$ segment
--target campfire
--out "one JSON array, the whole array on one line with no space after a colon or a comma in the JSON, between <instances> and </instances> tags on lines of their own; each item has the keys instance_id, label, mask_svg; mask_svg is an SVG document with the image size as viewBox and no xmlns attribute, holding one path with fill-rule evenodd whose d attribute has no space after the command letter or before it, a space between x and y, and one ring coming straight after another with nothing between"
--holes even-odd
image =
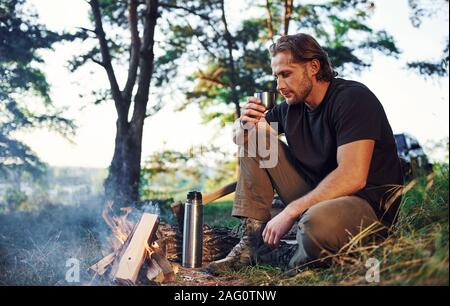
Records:
<instances>
[{"instance_id":1,"label":"campfire","mask_svg":"<svg viewBox=\"0 0 450 306\"><path fill-rule=\"evenodd\" d=\"M123 215L117 217L111 216L112 208L112 202L108 202L102 214L103 218L110 228L113 234L108 239L112 249L112 252L89 268L98 275L103 276L108 273L111 280L120 284L138 284L139 278L143 275L150 281L163 283L175 280L175 271L169 261L167 260L163 241L157 238L156 232L160 221L158 214L146 213L142 214L139 221L135 224L128 220L128 215L132 212L132 208L122 208Z\"/></svg>"},{"instance_id":2,"label":"campfire","mask_svg":"<svg viewBox=\"0 0 450 306\"><path fill-rule=\"evenodd\" d=\"M121 216L113 216L112 202L107 202L101 216L110 228L112 233L108 238L109 250L105 252L106 256L89 268L94 274L118 284L128 285L147 284L165 284L175 282L177 274L179 270L182 253L182 229L179 224L171 225L160 222L159 214L145 212L141 213L138 222L129 221L129 216L133 212L133 208L121 208ZM203 226L203 247L202 258L204 263L223 258L240 239L227 228L211 228L207 225ZM175 214L175 207L179 207L182 203L178 202L171 205ZM174 216L179 220L182 216L178 213Z\"/></svg>"}]
</instances>

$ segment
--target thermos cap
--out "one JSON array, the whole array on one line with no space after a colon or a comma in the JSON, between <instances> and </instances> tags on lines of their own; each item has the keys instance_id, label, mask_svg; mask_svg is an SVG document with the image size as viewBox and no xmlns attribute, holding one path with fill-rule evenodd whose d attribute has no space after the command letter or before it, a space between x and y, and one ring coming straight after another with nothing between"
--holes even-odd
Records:
<instances>
[{"instance_id":1,"label":"thermos cap","mask_svg":"<svg viewBox=\"0 0 450 306\"><path fill-rule=\"evenodd\" d=\"M190 191L187 195L187 199L190 200L194 201L195 200L200 201L202 200L202 196L201 192L194 191Z\"/></svg>"}]
</instances>

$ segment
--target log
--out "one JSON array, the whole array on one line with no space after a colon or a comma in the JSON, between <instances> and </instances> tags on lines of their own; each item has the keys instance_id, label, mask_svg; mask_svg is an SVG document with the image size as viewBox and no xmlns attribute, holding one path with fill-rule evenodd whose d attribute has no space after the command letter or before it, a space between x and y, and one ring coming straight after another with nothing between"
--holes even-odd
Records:
<instances>
[{"instance_id":1,"label":"log","mask_svg":"<svg viewBox=\"0 0 450 306\"><path fill-rule=\"evenodd\" d=\"M203 195L202 200L202 204L205 205L225 196L232 193L236 190L237 182L235 181L217 190L207 194ZM184 206L181 201L177 201L170 205L172 210L174 214L177 221L178 227L182 233L183 232L184 216Z\"/></svg>"},{"instance_id":2,"label":"log","mask_svg":"<svg viewBox=\"0 0 450 306\"><path fill-rule=\"evenodd\" d=\"M101 276L104 275L108 268L111 268L110 275L114 275L117 270L118 266L118 258L120 258L123 254L131 239L131 237L134 231L132 229L131 233L126 239L123 245L120 246L115 250L90 267L89 267L88 271L92 271Z\"/></svg>"},{"instance_id":3,"label":"log","mask_svg":"<svg viewBox=\"0 0 450 306\"><path fill-rule=\"evenodd\" d=\"M156 263L160 268L162 272L163 276L162 283L172 282L175 281L175 273L170 263L166 258L161 252L154 252L151 257L152 263L152 264Z\"/></svg>"},{"instance_id":4,"label":"log","mask_svg":"<svg viewBox=\"0 0 450 306\"><path fill-rule=\"evenodd\" d=\"M90 267L89 269L95 272L96 274L101 275L105 274L109 265L113 263L113 262L116 257L117 252L115 252L108 254L108 255L99 261L95 264Z\"/></svg>"},{"instance_id":5,"label":"log","mask_svg":"<svg viewBox=\"0 0 450 306\"><path fill-rule=\"evenodd\" d=\"M135 226L127 237L125 241L116 251L116 256L112 264L110 275L110 277L114 282L114 277L117 271L119 266L120 260L122 257L127 248L136 229L136 226Z\"/></svg>"},{"instance_id":6,"label":"log","mask_svg":"<svg viewBox=\"0 0 450 306\"><path fill-rule=\"evenodd\" d=\"M224 258L239 241L240 239L237 235L233 233L231 229L227 228L212 228L207 225L204 225L203 230L203 239L202 262L209 262ZM158 229L157 236L165 243L166 251L166 258L171 261L177 262L181 262L182 254L182 234L176 225L172 226L167 224L161 223Z\"/></svg>"},{"instance_id":7,"label":"log","mask_svg":"<svg viewBox=\"0 0 450 306\"><path fill-rule=\"evenodd\" d=\"M236 190L237 182L233 182L213 192L204 195L202 199L203 206L218 199L232 193Z\"/></svg>"},{"instance_id":8,"label":"log","mask_svg":"<svg viewBox=\"0 0 450 306\"><path fill-rule=\"evenodd\" d=\"M125 250L120 257L117 269L113 275L114 280L124 283L128 283L135 284L139 274L139 272L144 261L147 249L158 227L159 221L158 215L152 214L144 213L131 236L131 238L127 246L123 245Z\"/></svg>"},{"instance_id":9,"label":"log","mask_svg":"<svg viewBox=\"0 0 450 306\"><path fill-rule=\"evenodd\" d=\"M182 233L184 222L184 206L182 202L180 201L176 201L175 203L171 204L171 208L174 215L177 221L178 227L181 231Z\"/></svg>"},{"instance_id":10,"label":"log","mask_svg":"<svg viewBox=\"0 0 450 306\"><path fill-rule=\"evenodd\" d=\"M154 259L150 259L150 261L149 265L147 269L146 276L148 280L153 282L162 283L164 280L164 275L162 269L159 265L157 261Z\"/></svg>"},{"instance_id":11,"label":"log","mask_svg":"<svg viewBox=\"0 0 450 306\"><path fill-rule=\"evenodd\" d=\"M148 280L158 283L166 283L175 281L175 275L176 273L171 264L166 258L166 248L164 242L160 239L152 244L150 248L149 265L146 272L146 276Z\"/></svg>"}]
</instances>

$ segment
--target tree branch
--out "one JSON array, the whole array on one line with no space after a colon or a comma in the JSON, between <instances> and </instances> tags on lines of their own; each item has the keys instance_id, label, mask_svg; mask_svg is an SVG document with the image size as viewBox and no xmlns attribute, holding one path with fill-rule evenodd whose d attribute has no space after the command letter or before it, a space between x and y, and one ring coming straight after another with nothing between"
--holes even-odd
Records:
<instances>
[{"instance_id":1,"label":"tree branch","mask_svg":"<svg viewBox=\"0 0 450 306\"><path fill-rule=\"evenodd\" d=\"M115 102L116 110L118 114L118 119L123 119L122 104L121 93L116 79L114 70L112 66L110 52L107 44L105 32L104 32L101 18L101 14L99 5L98 0L90 0L89 3L91 7L94 18L95 26L95 30L97 37L99 41L102 58L102 65L106 71L109 81L111 88L112 96Z\"/></svg>"},{"instance_id":2,"label":"tree branch","mask_svg":"<svg viewBox=\"0 0 450 306\"><path fill-rule=\"evenodd\" d=\"M137 92L134 100L135 106L133 111L132 122L139 123L145 119L146 109L148 99L150 83L153 72L154 60L154 53L153 49L154 43L154 36L157 19L159 17L158 10L159 0L146 0L146 4L147 6L145 14L143 38L140 50L139 71L140 71Z\"/></svg>"},{"instance_id":3,"label":"tree branch","mask_svg":"<svg viewBox=\"0 0 450 306\"><path fill-rule=\"evenodd\" d=\"M215 85L220 85L225 87L228 85L226 84L225 83L220 81L215 78L209 77L205 75L202 75L201 74L200 79L211 83Z\"/></svg>"},{"instance_id":4,"label":"tree branch","mask_svg":"<svg viewBox=\"0 0 450 306\"><path fill-rule=\"evenodd\" d=\"M193 10L189 8L176 5L174 5L166 3L160 3L160 6L165 8L169 8L183 10L189 13L199 17L205 20L209 20L209 17L206 15L200 14L194 10Z\"/></svg>"},{"instance_id":5,"label":"tree branch","mask_svg":"<svg viewBox=\"0 0 450 306\"><path fill-rule=\"evenodd\" d=\"M95 63L103 67L104 69L105 67L104 63L95 59L91 57L90 60Z\"/></svg>"},{"instance_id":6,"label":"tree branch","mask_svg":"<svg viewBox=\"0 0 450 306\"><path fill-rule=\"evenodd\" d=\"M162 109L162 104L160 101L157 105L153 106L151 110L145 114L145 118L147 118L153 116Z\"/></svg>"},{"instance_id":7,"label":"tree branch","mask_svg":"<svg viewBox=\"0 0 450 306\"><path fill-rule=\"evenodd\" d=\"M186 21L187 25L193 32L198 41L207 52L211 56L217 59L218 58L216 54L210 50L209 46L207 45L205 41L202 41L197 33L193 28L189 22L190 21Z\"/></svg>"},{"instance_id":8,"label":"tree branch","mask_svg":"<svg viewBox=\"0 0 450 306\"><path fill-rule=\"evenodd\" d=\"M269 38L270 38L273 43L274 41L274 34L273 23L273 19L271 9L271 2L270 0L266 0L266 8L268 16L267 21L269 33Z\"/></svg>"},{"instance_id":9,"label":"tree branch","mask_svg":"<svg viewBox=\"0 0 450 306\"><path fill-rule=\"evenodd\" d=\"M82 27L76 27L79 29L83 31L91 33L96 34L96 31L94 30Z\"/></svg>"},{"instance_id":10,"label":"tree branch","mask_svg":"<svg viewBox=\"0 0 450 306\"><path fill-rule=\"evenodd\" d=\"M197 16L206 21L216 35L221 36L219 32L217 31L216 26L211 23L211 21L210 16L197 13L195 10L188 8L180 6L168 4L166 3L161 3L160 5L161 7L172 8L176 9L183 10L193 15ZM210 2L209 5L212 5ZM186 16L181 16L184 17Z\"/></svg>"},{"instance_id":11,"label":"tree branch","mask_svg":"<svg viewBox=\"0 0 450 306\"><path fill-rule=\"evenodd\" d=\"M283 35L288 35L289 26L293 9L293 0L286 0L283 2L285 2L284 21L284 31Z\"/></svg>"},{"instance_id":12,"label":"tree branch","mask_svg":"<svg viewBox=\"0 0 450 306\"><path fill-rule=\"evenodd\" d=\"M222 15L222 21L224 25L225 31L224 37L227 43L228 51L228 63L230 71L230 86L232 101L235 106L235 115L239 118L241 114L239 103L239 99L238 95L236 91L236 84L237 86L236 75L235 64L233 54L233 37L229 31L225 11L224 0L220 0Z\"/></svg>"},{"instance_id":13,"label":"tree branch","mask_svg":"<svg viewBox=\"0 0 450 306\"><path fill-rule=\"evenodd\" d=\"M130 57L127 80L124 88L123 93L124 100L128 105L131 100L132 91L136 82L139 59L140 41L138 27L137 8L137 4L136 0L129 0L128 9L128 15L129 27L131 36Z\"/></svg>"}]
</instances>

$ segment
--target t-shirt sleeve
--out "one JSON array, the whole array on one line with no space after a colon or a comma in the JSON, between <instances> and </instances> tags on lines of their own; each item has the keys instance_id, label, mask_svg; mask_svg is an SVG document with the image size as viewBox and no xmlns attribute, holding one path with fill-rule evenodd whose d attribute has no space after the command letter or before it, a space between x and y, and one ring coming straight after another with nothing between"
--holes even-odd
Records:
<instances>
[{"instance_id":1,"label":"t-shirt sleeve","mask_svg":"<svg viewBox=\"0 0 450 306\"><path fill-rule=\"evenodd\" d=\"M284 132L282 110L282 106L280 103L273 108L265 113L265 117L266 121L270 124L270 123L274 122L278 123L278 134L283 134Z\"/></svg>"},{"instance_id":2,"label":"t-shirt sleeve","mask_svg":"<svg viewBox=\"0 0 450 306\"><path fill-rule=\"evenodd\" d=\"M337 146L359 140L367 139L380 140L382 133L382 126L384 111L381 104L375 96L368 88L352 87L344 91L336 101L333 117L336 134Z\"/></svg>"}]
</instances>

